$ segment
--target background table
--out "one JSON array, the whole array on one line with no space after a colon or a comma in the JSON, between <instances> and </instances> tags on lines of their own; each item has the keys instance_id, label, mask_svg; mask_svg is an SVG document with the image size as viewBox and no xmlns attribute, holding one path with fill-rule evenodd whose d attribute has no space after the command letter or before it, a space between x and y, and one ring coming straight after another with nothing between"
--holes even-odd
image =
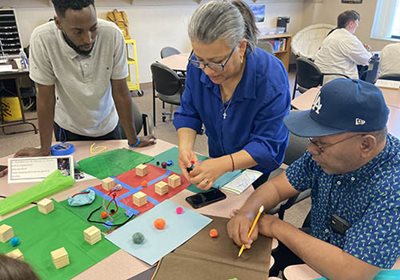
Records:
<instances>
[{"instance_id":1,"label":"background table","mask_svg":"<svg viewBox=\"0 0 400 280\"><path fill-rule=\"evenodd\" d=\"M122 250L118 250L117 252L73 278L85 280L90 279L102 279L106 280L127 279L144 271L150 268L150 266ZM239 208L253 191L251 187L239 196L226 191L227 199L196 210L198 212L204 214L224 217L228 217L233 209ZM98 179L78 182L71 188L56 194L52 196L55 200L60 201L65 200L68 196L78 192L87 187L101 183ZM155 156L175 146L167 142L157 139L157 145L140 148L136 148L135 151L151 156ZM18 184L7 184L7 176L0 178L0 195L7 196L27 188L33 184L22 183ZM89 141L82 141L80 142L72 142L75 146L76 151L73 156L76 161L90 156L89 150L90 146L93 142ZM96 142L96 145L105 146L109 149L127 148L127 144L126 140L113 140ZM193 193L187 190L183 190L172 198L173 201L191 209L191 207L184 199ZM0 164L7 164L7 159L13 155L6 157L0 158ZM2 217L5 218L13 214ZM25 209L33 206L27 206Z\"/></svg>"},{"instance_id":2,"label":"background table","mask_svg":"<svg viewBox=\"0 0 400 280\"><path fill-rule=\"evenodd\" d=\"M158 61L160 63L170 68L175 71L186 72L187 65L188 63L189 53L182 53L180 54L172 55L164 58Z\"/></svg>"}]
</instances>

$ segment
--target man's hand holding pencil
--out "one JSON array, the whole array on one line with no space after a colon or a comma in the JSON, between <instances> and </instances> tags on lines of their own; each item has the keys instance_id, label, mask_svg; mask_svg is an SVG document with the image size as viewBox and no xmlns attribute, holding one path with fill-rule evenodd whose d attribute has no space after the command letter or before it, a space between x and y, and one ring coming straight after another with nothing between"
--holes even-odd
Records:
<instances>
[{"instance_id":1,"label":"man's hand holding pencil","mask_svg":"<svg viewBox=\"0 0 400 280\"><path fill-rule=\"evenodd\" d=\"M245 248L249 249L252 243L257 239L259 231L258 222L263 212L264 209L262 205L256 215L251 217L245 213L239 211L235 211L234 215L228 223L227 228L229 237L233 240L235 244L242 247L239 252L239 257Z\"/></svg>"}]
</instances>

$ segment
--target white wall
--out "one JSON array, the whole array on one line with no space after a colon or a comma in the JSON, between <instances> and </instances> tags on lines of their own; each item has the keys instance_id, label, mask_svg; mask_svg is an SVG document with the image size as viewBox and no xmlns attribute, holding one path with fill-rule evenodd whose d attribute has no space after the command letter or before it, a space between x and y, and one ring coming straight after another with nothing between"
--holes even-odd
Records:
<instances>
[{"instance_id":1,"label":"white wall","mask_svg":"<svg viewBox=\"0 0 400 280\"><path fill-rule=\"evenodd\" d=\"M186 0L97 0L96 4L99 18L106 18L106 12L115 8L123 10L128 14L130 31L133 38L137 40L139 68L139 79L142 83L151 81L150 64L160 58L160 49L165 46L172 46L184 52L189 52L191 48L187 35L187 25L193 12L199 5L194 1ZM357 10L361 15L361 22L356 34L363 42L371 45L374 50L381 50L389 41L370 39L370 33L376 4L376 0L364 0L362 4L342 4L340 0L258 0L256 4L266 4L266 18L265 25L272 28L276 26L276 17L281 16L287 16L291 18L287 31L294 34L305 26L316 23L325 23L336 24L337 15L345 10L352 9ZM49 4L49 0L22 0L16 1L0 0L0 5L14 5L24 46L28 45L31 32L37 26L48 21L54 15L53 8Z\"/></svg>"},{"instance_id":2,"label":"white wall","mask_svg":"<svg viewBox=\"0 0 400 280\"><path fill-rule=\"evenodd\" d=\"M183 52L189 52L191 49L190 42L187 36L187 25L193 12L198 6L197 2L186 0L134 0L131 6L131 1L125 0L110 1L100 0L96 3L99 18L106 18L106 12L115 8L123 10L128 14L130 34L137 41L139 70L139 79L141 83L151 81L150 64L159 59L160 59L160 51L163 46L171 46L175 47ZM15 5L16 12L23 45L26 47L29 43L30 34L35 27L48 21L48 19L53 17L54 13L53 9L47 0L35 0L33 1L23 0ZM291 21L288 26L288 32L295 33L303 27L303 0L259 0L256 4L266 4L266 25L272 27L276 27L276 18L279 16L291 16Z\"/></svg>"}]
</instances>

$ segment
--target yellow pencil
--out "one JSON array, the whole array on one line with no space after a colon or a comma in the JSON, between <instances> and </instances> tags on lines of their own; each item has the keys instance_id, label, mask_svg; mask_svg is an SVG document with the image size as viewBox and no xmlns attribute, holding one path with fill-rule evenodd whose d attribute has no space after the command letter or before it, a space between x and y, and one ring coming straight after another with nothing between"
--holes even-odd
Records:
<instances>
[{"instance_id":1,"label":"yellow pencil","mask_svg":"<svg viewBox=\"0 0 400 280\"><path fill-rule=\"evenodd\" d=\"M257 214L252 224L248 234L248 237L250 237L261 215L264 210L264 206L262 205L261 205ZM238 257L240 257L242 253L245 248L245 247L244 243L241 247L241 248L238 254Z\"/></svg>"}]
</instances>

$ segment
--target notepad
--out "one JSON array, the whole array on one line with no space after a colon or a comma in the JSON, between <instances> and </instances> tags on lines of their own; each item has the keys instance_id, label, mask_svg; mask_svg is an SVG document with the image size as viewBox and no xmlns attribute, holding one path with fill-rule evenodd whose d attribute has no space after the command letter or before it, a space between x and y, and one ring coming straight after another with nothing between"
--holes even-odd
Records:
<instances>
[{"instance_id":1,"label":"notepad","mask_svg":"<svg viewBox=\"0 0 400 280\"><path fill-rule=\"evenodd\" d=\"M262 175L262 172L254 170L248 169L246 169L238 176L235 179L228 183L224 185L221 189L232 192L239 195L240 194L244 191L256 180Z\"/></svg>"},{"instance_id":2,"label":"notepad","mask_svg":"<svg viewBox=\"0 0 400 280\"><path fill-rule=\"evenodd\" d=\"M400 87L400 81L388 80L378 79L375 84L376 86L386 88L399 89Z\"/></svg>"}]
</instances>

